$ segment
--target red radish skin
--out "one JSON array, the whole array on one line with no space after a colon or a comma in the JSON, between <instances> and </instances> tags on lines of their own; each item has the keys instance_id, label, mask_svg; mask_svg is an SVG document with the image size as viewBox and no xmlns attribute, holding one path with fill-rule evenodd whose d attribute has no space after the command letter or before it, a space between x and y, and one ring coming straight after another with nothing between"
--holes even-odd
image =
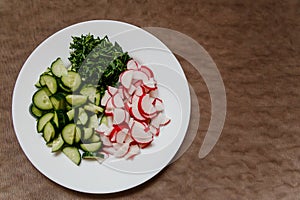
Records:
<instances>
[{"instance_id":1,"label":"red radish skin","mask_svg":"<svg viewBox=\"0 0 300 200\"><path fill-rule=\"evenodd\" d=\"M148 75L149 78L153 78L154 76L153 71L149 68L147 66L143 66L143 64L140 68L141 71Z\"/></svg>"},{"instance_id":2,"label":"red radish skin","mask_svg":"<svg viewBox=\"0 0 300 200\"><path fill-rule=\"evenodd\" d=\"M138 70L138 63L134 60L132 59L128 61L126 65L127 67L127 69Z\"/></svg>"},{"instance_id":3,"label":"red radish skin","mask_svg":"<svg viewBox=\"0 0 300 200\"><path fill-rule=\"evenodd\" d=\"M135 144L136 145L130 145L130 147L127 154L123 157L126 159L133 159L136 155L140 154L140 148L139 146Z\"/></svg>"},{"instance_id":4,"label":"red radish skin","mask_svg":"<svg viewBox=\"0 0 300 200\"><path fill-rule=\"evenodd\" d=\"M122 99L120 94L118 93L117 93L113 96L112 97L112 103L113 107L118 108L123 108L124 106L124 104L123 99Z\"/></svg>"},{"instance_id":5,"label":"red radish skin","mask_svg":"<svg viewBox=\"0 0 300 200\"><path fill-rule=\"evenodd\" d=\"M146 132L144 131L145 127L142 123L138 122L134 122L131 129L131 135L134 141L135 141L140 144L145 144L153 141L153 136L150 132Z\"/></svg>"},{"instance_id":6,"label":"red radish skin","mask_svg":"<svg viewBox=\"0 0 300 200\"><path fill-rule=\"evenodd\" d=\"M156 115L156 111L157 112L155 108L152 104L152 102L151 102L148 94L144 94L146 95L142 95L139 99L138 104L138 109L142 116L144 116L146 118L152 118Z\"/></svg>"},{"instance_id":7,"label":"red radish skin","mask_svg":"<svg viewBox=\"0 0 300 200\"><path fill-rule=\"evenodd\" d=\"M118 88L112 87L113 86L108 86L108 89L107 90L110 95L113 96L118 92Z\"/></svg>"}]
</instances>

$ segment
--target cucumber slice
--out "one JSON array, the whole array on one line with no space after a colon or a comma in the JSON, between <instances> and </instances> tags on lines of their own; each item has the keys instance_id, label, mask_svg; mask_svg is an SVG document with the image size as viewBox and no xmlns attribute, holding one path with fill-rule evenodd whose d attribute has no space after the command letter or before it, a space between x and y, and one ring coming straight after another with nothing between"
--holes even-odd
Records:
<instances>
[{"instance_id":1,"label":"cucumber slice","mask_svg":"<svg viewBox=\"0 0 300 200\"><path fill-rule=\"evenodd\" d=\"M52 144L52 152L55 152L61 149L64 143L64 141L60 133L53 141Z\"/></svg>"},{"instance_id":2,"label":"cucumber slice","mask_svg":"<svg viewBox=\"0 0 300 200\"><path fill-rule=\"evenodd\" d=\"M72 123L67 125L63 128L62 133L62 137L63 139L67 144L72 145L75 143L76 143L80 142L81 138L81 132L80 128L79 128L74 124Z\"/></svg>"},{"instance_id":3,"label":"cucumber slice","mask_svg":"<svg viewBox=\"0 0 300 200\"><path fill-rule=\"evenodd\" d=\"M69 93L73 91L69 88L63 85L61 81L59 79L58 84L59 88L61 88L64 92L68 92Z\"/></svg>"},{"instance_id":4,"label":"cucumber slice","mask_svg":"<svg viewBox=\"0 0 300 200\"><path fill-rule=\"evenodd\" d=\"M94 152L98 151L101 147L102 146L102 142L95 142L97 143L92 143L82 144L84 143L80 144L80 148L85 151L90 152Z\"/></svg>"},{"instance_id":5,"label":"cucumber slice","mask_svg":"<svg viewBox=\"0 0 300 200\"><path fill-rule=\"evenodd\" d=\"M78 119L82 125L85 125L87 122L89 118L86 112L83 108L79 108Z\"/></svg>"},{"instance_id":6,"label":"cucumber slice","mask_svg":"<svg viewBox=\"0 0 300 200\"><path fill-rule=\"evenodd\" d=\"M100 92L96 92L94 104L98 106L100 106L101 97Z\"/></svg>"},{"instance_id":7,"label":"cucumber slice","mask_svg":"<svg viewBox=\"0 0 300 200\"><path fill-rule=\"evenodd\" d=\"M99 142L100 140L100 136L99 136L95 134L93 134L91 138L88 139L88 141L92 143Z\"/></svg>"},{"instance_id":8,"label":"cucumber slice","mask_svg":"<svg viewBox=\"0 0 300 200\"><path fill-rule=\"evenodd\" d=\"M70 124L68 124L63 128L62 133L62 137L65 142L70 145L74 145L73 144L75 140L76 129L76 125L72 123Z\"/></svg>"},{"instance_id":9,"label":"cucumber slice","mask_svg":"<svg viewBox=\"0 0 300 200\"><path fill-rule=\"evenodd\" d=\"M80 128L76 126L75 131L75 136L74 141L75 143L79 143L81 140L81 129Z\"/></svg>"},{"instance_id":10,"label":"cucumber slice","mask_svg":"<svg viewBox=\"0 0 300 200\"><path fill-rule=\"evenodd\" d=\"M88 97L89 101L93 103L94 103L96 97L96 93L97 89L93 86L87 86L83 87L80 91L80 95L81 94Z\"/></svg>"},{"instance_id":11,"label":"cucumber slice","mask_svg":"<svg viewBox=\"0 0 300 200\"><path fill-rule=\"evenodd\" d=\"M88 125L87 127L96 129L99 125L98 119L96 114L95 114L91 116L90 116L89 120Z\"/></svg>"},{"instance_id":12,"label":"cucumber slice","mask_svg":"<svg viewBox=\"0 0 300 200\"><path fill-rule=\"evenodd\" d=\"M49 142L54 138L55 134L55 129L52 123L50 121L48 122L47 122L43 130L43 136L44 140L48 143Z\"/></svg>"},{"instance_id":13,"label":"cucumber slice","mask_svg":"<svg viewBox=\"0 0 300 200\"><path fill-rule=\"evenodd\" d=\"M80 75L76 72L72 71L68 71L67 75L63 75L61 78L62 84L68 88L70 88L70 90L74 92L75 91L78 89L81 83L81 79Z\"/></svg>"},{"instance_id":14,"label":"cucumber slice","mask_svg":"<svg viewBox=\"0 0 300 200\"><path fill-rule=\"evenodd\" d=\"M70 110L66 113L68 117L68 120L71 121L74 119L75 111L74 107L73 109Z\"/></svg>"},{"instance_id":15,"label":"cucumber slice","mask_svg":"<svg viewBox=\"0 0 300 200\"><path fill-rule=\"evenodd\" d=\"M75 147L67 147L63 148L62 152L74 163L77 165L79 165L81 161L81 156L79 150Z\"/></svg>"},{"instance_id":16,"label":"cucumber slice","mask_svg":"<svg viewBox=\"0 0 300 200\"><path fill-rule=\"evenodd\" d=\"M92 128L83 128L83 139L85 140L89 140L87 139L91 138L94 133L94 129Z\"/></svg>"},{"instance_id":17,"label":"cucumber slice","mask_svg":"<svg viewBox=\"0 0 300 200\"><path fill-rule=\"evenodd\" d=\"M46 124L53 118L54 114L52 113L47 113L44 115L38 120L37 125L37 130L38 132L42 132Z\"/></svg>"},{"instance_id":18,"label":"cucumber slice","mask_svg":"<svg viewBox=\"0 0 300 200\"><path fill-rule=\"evenodd\" d=\"M33 100L32 98L33 103L38 109L43 110L49 110L53 108L53 106L47 93L46 90L44 90L43 88L39 90L33 95Z\"/></svg>"},{"instance_id":19,"label":"cucumber slice","mask_svg":"<svg viewBox=\"0 0 300 200\"><path fill-rule=\"evenodd\" d=\"M105 155L101 153L97 152L85 152L82 154L82 158L87 159L104 159L105 157Z\"/></svg>"},{"instance_id":20,"label":"cucumber slice","mask_svg":"<svg viewBox=\"0 0 300 200\"><path fill-rule=\"evenodd\" d=\"M58 110L61 109L65 109L65 98L64 94L60 93L55 93L57 94L53 94L50 98L50 100L54 108L54 109Z\"/></svg>"},{"instance_id":21,"label":"cucumber slice","mask_svg":"<svg viewBox=\"0 0 300 200\"><path fill-rule=\"evenodd\" d=\"M94 104L89 103L89 104L86 105L85 104L84 109L94 113L101 113L105 110L101 107L97 106Z\"/></svg>"},{"instance_id":22,"label":"cucumber slice","mask_svg":"<svg viewBox=\"0 0 300 200\"><path fill-rule=\"evenodd\" d=\"M63 128L65 125L69 123L69 120L67 115L64 110L57 110L55 111L57 114L59 125L59 129Z\"/></svg>"},{"instance_id":23,"label":"cucumber slice","mask_svg":"<svg viewBox=\"0 0 300 200\"><path fill-rule=\"evenodd\" d=\"M50 92L53 94L57 92L57 83L56 79L52 76L47 74L43 75L41 75L40 78L40 83L43 87L44 86L46 85Z\"/></svg>"},{"instance_id":24,"label":"cucumber slice","mask_svg":"<svg viewBox=\"0 0 300 200\"><path fill-rule=\"evenodd\" d=\"M76 95L70 94L72 95L67 95L65 98L68 103L73 106L78 106L84 104L87 100L87 96L81 95Z\"/></svg>"},{"instance_id":25,"label":"cucumber slice","mask_svg":"<svg viewBox=\"0 0 300 200\"><path fill-rule=\"evenodd\" d=\"M60 127L58 116L57 112L56 111L53 113L54 115L52 119L53 122L56 128L59 129Z\"/></svg>"},{"instance_id":26,"label":"cucumber slice","mask_svg":"<svg viewBox=\"0 0 300 200\"><path fill-rule=\"evenodd\" d=\"M36 107L36 106L32 103L29 108L29 110L32 116L36 118L38 118L42 116L44 112Z\"/></svg>"},{"instance_id":27,"label":"cucumber slice","mask_svg":"<svg viewBox=\"0 0 300 200\"><path fill-rule=\"evenodd\" d=\"M61 58L57 58L51 65L51 70L53 74L54 75L59 78L63 76L66 76L68 73L68 71L65 66Z\"/></svg>"}]
</instances>

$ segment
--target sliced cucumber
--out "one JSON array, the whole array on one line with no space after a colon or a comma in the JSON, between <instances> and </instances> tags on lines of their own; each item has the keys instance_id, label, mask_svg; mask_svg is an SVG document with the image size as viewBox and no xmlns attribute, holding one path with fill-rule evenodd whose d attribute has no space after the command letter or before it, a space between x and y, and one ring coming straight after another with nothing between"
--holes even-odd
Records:
<instances>
[{"instance_id":1,"label":"sliced cucumber","mask_svg":"<svg viewBox=\"0 0 300 200\"><path fill-rule=\"evenodd\" d=\"M102 139L99 138L101 137L95 134L93 134L92 137L91 137L87 140L92 143L98 142Z\"/></svg>"},{"instance_id":2,"label":"sliced cucumber","mask_svg":"<svg viewBox=\"0 0 300 200\"><path fill-rule=\"evenodd\" d=\"M42 116L44 112L36 107L33 103L32 103L29 108L29 110L33 117L34 116L36 118L38 118Z\"/></svg>"},{"instance_id":3,"label":"sliced cucumber","mask_svg":"<svg viewBox=\"0 0 300 200\"><path fill-rule=\"evenodd\" d=\"M53 95L50 98L50 100L54 108L54 109L58 110L61 109L65 109L65 96L61 93L57 93Z\"/></svg>"},{"instance_id":4,"label":"sliced cucumber","mask_svg":"<svg viewBox=\"0 0 300 200\"><path fill-rule=\"evenodd\" d=\"M67 144L72 145L75 143L76 143L80 142L81 138L81 132L80 128L79 128L74 124L72 123L67 125L63 128L62 133L62 137L63 139Z\"/></svg>"},{"instance_id":5,"label":"sliced cucumber","mask_svg":"<svg viewBox=\"0 0 300 200\"><path fill-rule=\"evenodd\" d=\"M89 140L87 139L91 138L94 133L94 129L92 128L83 128L83 139L85 140Z\"/></svg>"},{"instance_id":6,"label":"sliced cucumber","mask_svg":"<svg viewBox=\"0 0 300 200\"><path fill-rule=\"evenodd\" d=\"M90 116L89 120L88 125L87 127L96 129L99 125L98 118L96 114L95 114L91 116Z\"/></svg>"},{"instance_id":7,"label":"sliced cucumber","mask_svg":"<svg viewBox=\"0 0 300 200\"><path fill-rule=\"evenodd\" d=\"M72 71L68 71L67 75L63 75L61 78L62 84L68 88L70 88L71 91L76 91L79 87L81 83L81 79L80 75L76 72Z\"/></svg>"},{"instance_id":8,"label":"sliced cucumber","mask_svg":"<svg viewBox=\"0 0 300 200\"><path fill-rule=\"evenodd\" d=\"M49 142L54 138L55 134L55 129L52 123L50 121L48 122L47 122L43 130L43 136L44 140L48 143Z\"/></svg>"},{"instance_id":9,"label":"sliced cucumber","mask_svg":"<svg viewBox=\"0 0 300 200\"><path fill-rule=\"evenodd\" d=\"M54 75L59 78L63 76L66 76L68 73L68 71L61 58L57 58L51 65L51 70Z\"/></svg>"},{"instance_id":10,"label":"sliced cucumber","mask_svg":"<svg viewBox=\"0 0 300 200\"><path fill-rule=\"evenodd\" d=\"M57 110L55 111L57 114L59 125L59 129L62 129L65 125L69 123L69 120L67 115L64 110Z\"/></svg>"},{"instance_id":11,"label":"sliced cucumber","mask_svg":"<svg viewBox=\"0 0 300 200\"><path fill-rule=\"evenodd\" d=\"M106 156L102 153L96 152L85 152L82 154L82 158L87 159L104 159L105 157Z\"/></svg>"},{"instance_id":12,"label":"sliced cucumber","mask_svg":"<svg viewBox=\"0 0 300 200\"><path fill-rule=\"evenodd\" d=\"M40 118L39 119L37 123L37 130L38 132L42 132L46 124L53 118L54 114L52 113L47 113Z\"/></svg>"},{"instance_id":13,"label":"sliced cucumber","mask_svg":"<svg viewBox=\"0 0 300 200\"><path fill-rule=\"evenodd\" d=\"M96 92L94 104L98 106L100 106L101 97L100 92Z\"/></svg>"},{"instance_id":14,"label":"sliced cucumber","mask_svg":"<svg viewBox=\"0 0 300 200\"><path fill-rule=\"evenodd\" d=\"M49 110L53 108L53 106L47 93L45 89L41 88L43 89L39 89L33 96L33 100L32 98L33 103L38 109L43 110Z\"/></svg>"},{"instance_id":15,"label":"sliced cucumber","mask_svg":"<svg viewBox=\"0 0 300 200\"><path fill-rule=\"evenodd\" d=\"M79 108L78 119L82 125L84 125L88 122L89 118L86 112L83 108Z\"/></svg>"},{"instance_id":16,"label":"sliced cucumber","mask_svg":"<svg viewBox=\"0 0 300 200\"><path fill-rule=\"evenodd\" d=\"M72 123L73 124L68 124L63 128L62 133L62 137L65 142L70 145L74 145L73 144L75 140L76 129L76 125Z\"/></svg>"},{"instance_id":17,"label":"sliced cucumber","mask_svg":"<svg viewBox=\"0 0 300 200\"><path fill-rule=\"evenodd\" d=\"M95 105L95 104L90 103L86 105L85 104L84 109L94 113L101 113L105 110L103 108Z\"/></svg>"},{"instance_id":18,"label":"sliced cucumber","mask_svg":"<svg viewBox=\"0 0 300 200\"><path fill-rule=\"evenodd\" d=\"M47 87L52 94L56 93L57 91L57 83L56 79L53 76L46 74L42 75L40 77L40 84L43 86L47 86Z\"/></svg>"},{"instance_id":19,"label":"sliced cucumber","mask_svg":"<svg viewBox=\"0 0 300 200\"><path fill-rule=\"evenodd\" d=\"M57 111L54 111L53 115L54 113L54 115L52 119L53 122L56 128L59 129L60 127L58 116Z\"/></svg>"},{"instance_id":20,"label":"sliced cucumber","mask_svg":"<svg viewBox=\"0 0 300 200\"><path fill-rule=\"evenodd\" d=\"M80 91L80 95L81 94L88 97L89 101L93 103L94 103L96 97L96 93L97 89L93 86L85 86L87 87L83 87Z\"/></svg>"},{"instance_id":21,"label":"sliced cucumber","mask_svg":"<svg viewBox=\"0 0 300 200\"><path fill-rule=\"evenodd\" d=\"M79 106L85 103L86 103L87 99L87 96L81 95L76 95L70 94L72 95L67 95L65 98L68 103L73 106Z\"/></svg>"},{"instance_id":22,"label":"sliced cucumber","mask_svg":"<svg viewBox=\"0 0 300 200\"><path fill-rule=\"evenodd\" d=\"M69 159L77 165L79 165L81 161L81 156L79 151L78 148L74 147L70 147L72 146L68 147L64 147L62 151Z\"/></svg>"},{"instance_id":23,"label":"sliced cucumber","mask_svg":"<svg viewBox=\"0 0 300 200\"><path fill-rule=\"evenodd\" d=\"M73 109L72 109L67 112L68 120L71 121L74 119L75 111L74 107Z\"/></svg>"},{"instance_id":24,"label":"sliced cucumber","mask_svg":"<svg viewBox=\"0 0 300 200\"><path fill-rule=\"evenodd\" d=\"M64 141L60 133L53 141L52 146L52 152L55 152L59 150L63 147L64 143Z\"/></svg>"},{"instance_id":25,"label":"sliced cucumber","mask_svg":"<svg viewBox=\"0 0 300 200\"><path fill-rule=\"evenodd\" d=\"M72 90L64 85L62 83L60 79L58 82L59 88L65 92L69 92L68 93L72 92Z\"/></svg>"},{"instance_id":26,"label":"sliced cucumber","mask_svg":"<svg viewBox=\"0 0 300 200\"><path fill-rule=\"evenodd\" d=\"M80 148L85 151L91 152L95 152L99 150L101 148L102 144L102 142L95 142L97 143L92 143L80 144Z\"/></svg>"}]
</instances>

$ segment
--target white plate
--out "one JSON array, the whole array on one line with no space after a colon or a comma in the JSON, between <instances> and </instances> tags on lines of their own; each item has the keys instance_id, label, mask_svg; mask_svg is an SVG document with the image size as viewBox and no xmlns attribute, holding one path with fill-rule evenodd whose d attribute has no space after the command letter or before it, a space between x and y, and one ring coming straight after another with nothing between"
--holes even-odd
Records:
<instances>
[{"instance_id":1,"label":"white plate","mask_svg":"<svg viewBox=\"0 0 300 200\"><path fill-rule=\"evenodd\" d=\"M62 30L56 33L47 39L36 48L26 61L21 70L15 85L12 104L12 113L15 132L21 147L28 158L35 167L42 173L51 180L63 186L76 191L91 193L110 193L125 190L136 186L150 179L163 169L171 160L174 156L179 148L184 138L188 126L190 114L190 95L186 78L180 65L169 49L160 41L152 35L145 31L135 26L125 23L115 21L103 20L96 20L73 25ZM36 90L34 86L40 75L57 57L61 57L65 63L68 63L69 49L69 45L71 41L71 36L78 36L89 33L103 38L106 34L111 41L117 41L122 47L124 51L128 51L131 56L143 64L147 65L153 69L156 78L159 84L160 96L164 101L167 115L172 119L171 123L162 130L160 136L155 138L152 146L144 150L133 160L126 160L110 158L102 164L95 161L89 161L83 160L80 166L76 166L67 158L62 154L57 155L50 152L51 150L46 145L40 134L36 133L36 121L30 114L28 109L32 99L33 94Z\"/></svg>"}]
</instances>

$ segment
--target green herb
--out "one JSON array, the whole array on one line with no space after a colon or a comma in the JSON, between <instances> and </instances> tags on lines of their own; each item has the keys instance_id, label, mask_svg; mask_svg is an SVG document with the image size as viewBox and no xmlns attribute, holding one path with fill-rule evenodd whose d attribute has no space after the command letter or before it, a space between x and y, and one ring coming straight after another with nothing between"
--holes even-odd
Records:
<instances>
[{"instance_id":1,"label":"green herb","mask_svg":"<svg viewBox=\"0 0 300 200\"><path fill-rule=\"evenodd\" d=\"M118 43L113 44L109 40L107 36L101 39L99 37L95 38L93 35L87 34L89 35L82 35L79 37L72 37L73 41L70 45L71 53L69 58L71 65L72 70L77 71L82 77L84 82L88 84L96 85L102 96L108 85L114 86L117 84L119 76L122 72L126 70L126 63L130 58L127 52L124 53L122 49Z\"/></svg>"}]
</instances>

